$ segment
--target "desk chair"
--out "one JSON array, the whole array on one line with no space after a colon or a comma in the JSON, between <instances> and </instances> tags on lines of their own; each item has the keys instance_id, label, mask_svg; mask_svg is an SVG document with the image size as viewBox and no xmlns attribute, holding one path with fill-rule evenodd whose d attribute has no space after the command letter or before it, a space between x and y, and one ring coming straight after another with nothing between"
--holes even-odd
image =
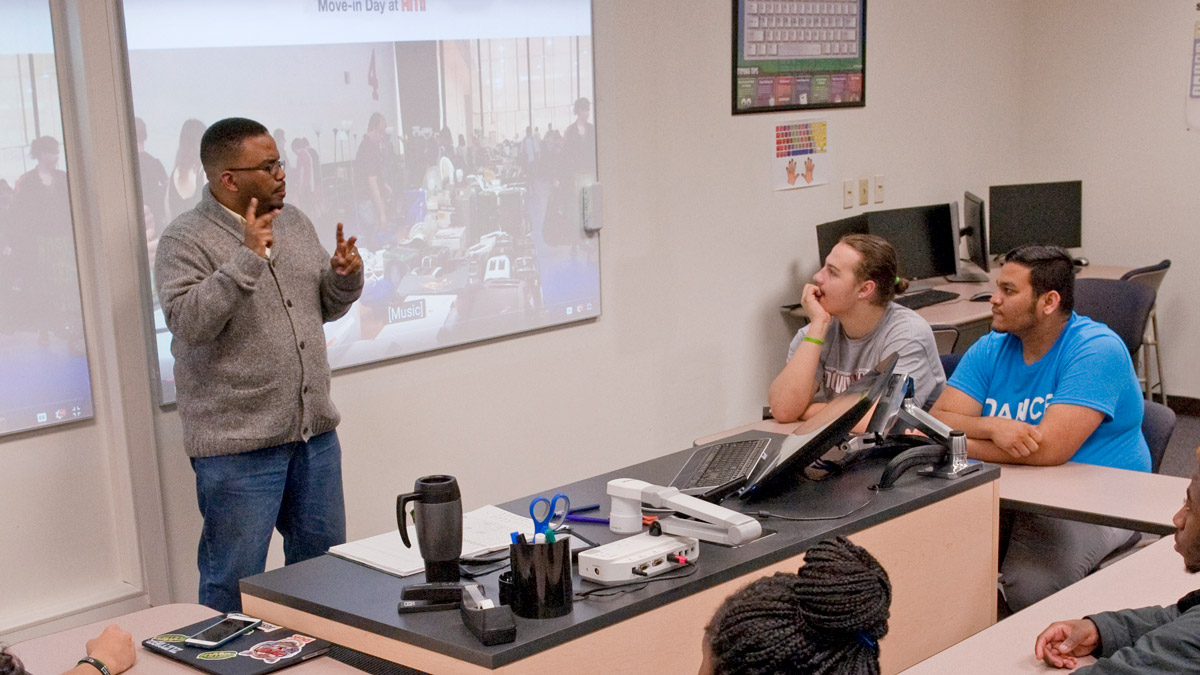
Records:
<instances>
[{"instance_id":1,"label":"desk chair","mask_svg":"<svg viewBox=\"0 0 1200 675\"><path fill-rule=\"evenodd\" d=\"M1143 347L1153 348L1156 366L1157 382L1151 387L1149 373L1149 349L1144 349L1142 353L1142 375L1140 379L1144 386L1147 398L1152 398L1152 390L1157 386L1164 405L1168 404L1165 387L1157 324L1156 308L1152 307L1149 318L1150 324L1150 333L1143 341ZM1154 265L1133 269L1123 275L1120 280L1135 282L1150 287L1157 292L1172 262L1167 258L1159 263Z\"/></svg>"},{"instance_id":2,"label":"desk chair","mask_svg":"<svg viewBox=\"0 0 1200 675\"><path fill-rule=\"evenodd\" d=\"M1075 280L1075 311L1079 314L1105 324L1120 337L1134 357L1142 346L1144 336L1150 313L1155 304L1156 292L1151 287L1130 281L1107 279L1086 278Z\"/></svg>"},{"instance_id":3,"label":"desk chair","mask_svg":"<svg viewBox=\"0 0 1200 675\"><path fill-rule=\"evenodd\" d=\"M1165 405L1150 401L1144 401L1144 417L1142 425L1142 431L1150 451L1153 473L1159 473L1166 450L1176 425L1177 419L1176 413Z\"/></svg>"},{"instance_id":4,"label":"desk chair","mask_svg":"<svg viewBox=\"0 0 1200 675\"><path fill-rule=\"evenodd\" d=\"M940 360L947 380L948 381L963 356L960 354L944 353L939 355Z\"/></svg>"},{"instance_id":5,"label":"desk chair","mask_svg":"<svg viewBox=\"0 0 1200 675\"><path fill-rule=\"evenodd\" d=\"M936 347L940 355L945 355L953 353L959 338L959 331L956 326L938 324L930 326L934 335Z\"/></svg>"},{"instance_id":6,"label":"desk chair","mask_svg":"<svg viewBox=\"0 0 1200 675\"><path fill-rule=\"evenodd\" d=\"M1164 405L1148 400L1144 402L1144 416L1142 426L1142 432L1149 449L1153 473L1159 473L1165 453L1177 422L1176 412ZM1097 565L1093 572L1103 568L1124 557L1134 551L1156 541L1158 537L1135 531L1126 543L1106 556Z\"/></svg>"}]
</instances>

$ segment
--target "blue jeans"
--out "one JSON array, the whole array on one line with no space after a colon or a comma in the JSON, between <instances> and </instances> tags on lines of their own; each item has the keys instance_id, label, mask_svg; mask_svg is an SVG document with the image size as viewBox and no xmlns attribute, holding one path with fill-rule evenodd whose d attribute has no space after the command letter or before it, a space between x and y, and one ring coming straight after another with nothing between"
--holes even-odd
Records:
<instances>
[{"instance_id":1,"label":"blue jeans","mask_svg":"<svg viewBox=\"0 0 1200 675\"><path fill-rule=\"evenodd\" d=\"M329 547L346 542L345 511L340 461L341 451L336 431L330 431L303 442L290 443L241 454L190 459L196 475L198 503L204 522L198 549L198 566L200 573L199 602L220 612L241 611L238 580L263 572L273 527L283 535L286 565L323 555Z\"/></svg>"}]
</instances>

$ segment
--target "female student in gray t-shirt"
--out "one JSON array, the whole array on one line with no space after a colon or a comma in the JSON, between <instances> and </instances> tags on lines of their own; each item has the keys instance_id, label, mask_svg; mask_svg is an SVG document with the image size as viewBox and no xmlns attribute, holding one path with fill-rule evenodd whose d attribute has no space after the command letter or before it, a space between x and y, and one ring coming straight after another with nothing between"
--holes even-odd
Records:
<instances>
[{"instance_id":1,"label":"female student in gray t-shirt","mask_svg":"<svg viewBox=\"0 0 1200 675\"><path fill-rule=\"evenodd\" d=\"M841 238L828 255L824 265L803 290L802 305L811 321L796 334L790 346L787 364L770 386L768 397L773 416L780 422L791 422L810 417L833 396L839 394L891 352L899 353L895 373L907 373L914 381L916 400L924 406L936 399L946 380L930 325L915 312L891 301L897 292L903 292L909 284L897 276L897 257L891 245L879 236L852 233Z\"/></svg>"}]
</instances>

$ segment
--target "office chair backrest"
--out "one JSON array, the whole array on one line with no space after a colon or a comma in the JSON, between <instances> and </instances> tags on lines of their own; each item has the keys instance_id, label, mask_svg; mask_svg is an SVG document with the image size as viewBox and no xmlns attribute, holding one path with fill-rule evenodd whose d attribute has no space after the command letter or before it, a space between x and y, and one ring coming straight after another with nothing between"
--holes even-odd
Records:
<instances>
[{"instance_id":1,"label":"office chair backrest","mask_svg":"<svg viewBox=\"0 0 1200 675\"><path fill-rule=\"evenodd\" d=\"M939 357L946 377L948 381L956 368L962 356L961 354L940 354Z\"/></svg>"},{"instance_id":2,"label":"office chair backrest","mask_svg":"<svg viewBox=\"0 0 1200 675\"><path fill-rule=\"evenodd\" d=\"M1159 473L1166 450L1176 424L1176 413L1167 406L1151 401L1144 401L1144 417L1142 425L1142 431L1150 451L1153 473Z\"/></svg>"},{"instance_id":3,"label":"office chair backrest","mask_svg":"<svg viewBox=\"0 0 1200 675\"><path fill-rule=\"evenodd\" d=\"M1086 278L1075 280L1075 311L1079 314L1105 324L1123 340L1132 355L1141 347L1150 311L1154 307L1156 293L1154 289L1132 281Z\"/></svg>"},{"instance_id":4,"label":"office chair backrest","mask_svg":"<svg viewBox=\"0 0 1200 675\"><path fill-rule=\"evenodd\" d=\"M932 325L931 328L934 335L936 346L939 354L949 354L953 352L959 337L959 331L957 327L949 325Z\"/></svg>"},{"instance_id":5,"label":"office chair backrest","mask_svg":"<svg viewBox=\"0 0 1200 675\"><path fill-rule=\"evenodd\" d=\"M1124 274L1120 279L1124 281L1132 281L1149 287L1157 291L1171 264L1170 259L1165 259L1157 264L1134 269Z\"/></svg>"}]
</instances>

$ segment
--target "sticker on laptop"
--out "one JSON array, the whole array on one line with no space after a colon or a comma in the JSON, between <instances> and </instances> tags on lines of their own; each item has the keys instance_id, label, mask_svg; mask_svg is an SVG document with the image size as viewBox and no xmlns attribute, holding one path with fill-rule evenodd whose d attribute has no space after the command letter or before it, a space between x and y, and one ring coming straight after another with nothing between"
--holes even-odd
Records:
<instances>
[{"instance_id":1,"label":"sticker on laptop","mask_svg":"<svg viewBox=\"0 0 1200 675\"><path fill-rule=\"evenodd\" d=\"M197 655L197 660L210 661L228 660L238 656L238 652L234 651L208 651Z\"/></svg>"},{"instance_id":2,"label":"sticker on laptop","mask_svg":"<svg viewBox=\"0 0 1200 675\"><path fill-rule=\"evenodd\" d=\"M264 621L258 626L258 630L265 633L269 633L273 632L282 628L283 627L278 625L272 624Z\"/></svg>"},{"instance_id":3,"label":"sticker on laptop","mask_svg":"<svg viewBox=\"0 0 1200 675\"><path fill-rule=\"evenodd\" d=\"M176 654L184 651L184 647L168 642L155 639L147 640L147 644L162 650L170 654Z\"/></svg>"},{"instance_id":4,"label":"sticker on laptop","mask_svg":"<svg viewBox=\"0 0 1200 675\"><path fill-rule=\"evenodd\" d=\"M269 665L284 659L291 658L299 654L305 645L313 641L315 639L295 633L293 636L279 640L266 641L257 644L239 654L260 660Z\"/></svg>"},{"instance_id":5,"label":"sticker on laptop","mask_svg":"<svg viewBox=\"0 0 1200 675\"><path fill-rule=\"evenodd\" d=\"M163 642L184 642L188 637L187 635L179 634L162 634L155 637L152 639Z\"/></svg>"}]
</instances>

